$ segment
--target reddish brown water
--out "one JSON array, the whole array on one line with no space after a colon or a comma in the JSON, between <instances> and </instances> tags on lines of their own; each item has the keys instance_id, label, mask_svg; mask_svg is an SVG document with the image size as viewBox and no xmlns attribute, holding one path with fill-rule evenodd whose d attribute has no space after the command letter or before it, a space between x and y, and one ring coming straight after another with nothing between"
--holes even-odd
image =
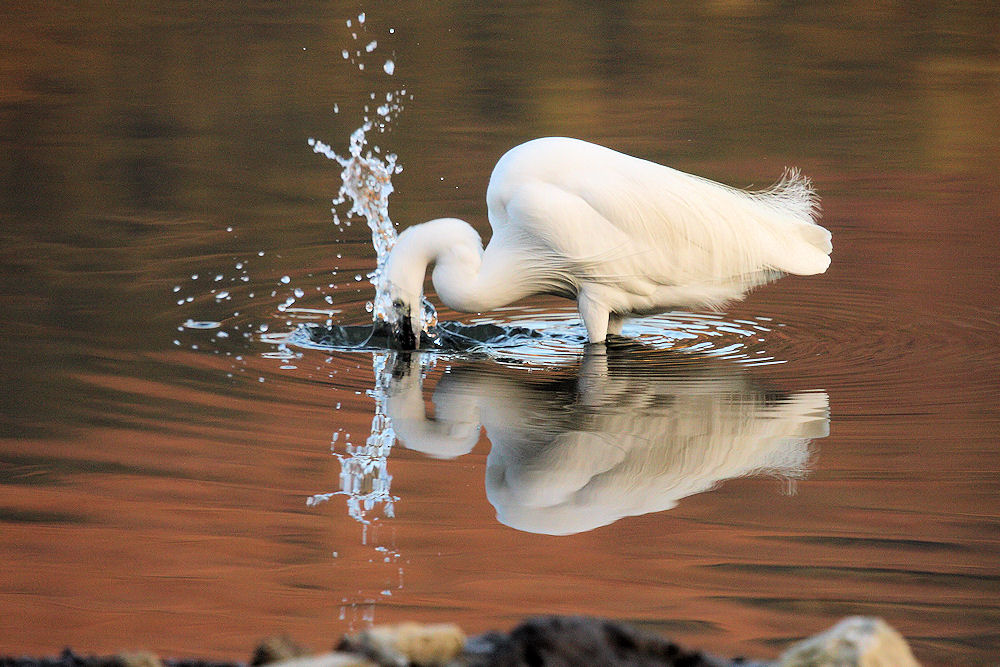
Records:
<instances>
[{"instance_id":1,"label":"reddish brown water","mask_svg":"<svg viewBox=\"0 0 1000 667\"><path fill-rule=\"evenodd\" d=\"M1000 133L1000 14L994 5L845 5L835 12L723 2L695 11L646 2L612 10L602 3L479 5L407 3L371 6L359 31L355 5L292 3L254 8L52 7L6 11L0 67L3 244L0 248L0 426L0 653L107 652L144 646L167 655L245 658L257 638L280 630L317 649L373 622L457 620L468 632L509 627L529 613L584 613L627 620L716 652L765 658L849 614L880 615L905 634L926 664L984 664L1000 654L1000 279ZM401 156L391 214L400 226L442 215L463 215L488 235L483 202L489 171L507 147L547 133L577 136L735 185L764 185L793 163L815 180L836 248L828 274L768 285L679 347L704 343L711 356L663 352L662 321L634 326L630 332L653 347L595 362L569 339L496 361L444 357L392 380L374 370L372 353L330 353L268 342L258 328L285 333L302 314L278 309L299 288L298 307L338 309L337 322L363 323L373 260L368 230L360 222L337 232L328 215L340 171L307 148L308 136L345 145L370 99L404 87L414 96L389 133L372 140ZM453 427L430 437L404 434L366 484L391 476L392 517L382 503L353 513L342 494L310 507L307 498L340 489L341 458L370 437L381 396L376 377ZM566 304L545 300L490 317L580 333ZM805 400L812 419L779 444L753 435ZM553 498L583 486L575 504L549 513ZM340 56L343 48L361 50L365 71ZM183 327L186 320L220 323L214 330ZM763 465L783 474L747 474Z\"/></svg>"}]
</instances>

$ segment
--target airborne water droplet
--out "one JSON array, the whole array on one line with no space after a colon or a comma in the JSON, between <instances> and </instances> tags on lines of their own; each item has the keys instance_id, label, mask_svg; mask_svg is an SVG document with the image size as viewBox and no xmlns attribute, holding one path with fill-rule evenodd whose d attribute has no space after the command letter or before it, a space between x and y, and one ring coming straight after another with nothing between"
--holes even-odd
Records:
<instances>
[{"instance_id":1,"label":"airborne water droplet","mask_svg":"<svg viewBox=\"0 0 1000 667\"><path fill-rule=\"evenodd\" d=\"M377 105L380 118L376 124L369 119L351 135L348 158L339 155L328 145L318 140L309 143L313 151L339 163L343 169L341 173L342 184L337 197L332 201L336 205L349 202L350 206L345 218L356 215L365 219L371 230L372 242L376 252L376 267L369 275L376 292L372 307L373 321L388 321L394 316L388 285L383 277L384 265L397 238L396 229L388 214L388 199L394 190L391 180L392 175L402 171L395 155L380 158L378 149L367 144L366 133L376 129L384 131L386 121L400 111L399 98L406 95L405 89L386 95L386 105ZM428 301L422 311L422 327L426 330L437 320ZM386 60L383 69L392 75L395 66L392 60ZM342 232L351 223L347 218L337 230ZM374 149L374 153L363 154L366 145ZM354 280L359 283L364 279L361 274L355 274ZM334 224L341 222L340 217L333 213ZM331 283L329 288L336 291L339 286ZM374 101L377 97L372 93L369 98ZM370 107L365 105L366 114Z\"/></svg>"}]
</instances>

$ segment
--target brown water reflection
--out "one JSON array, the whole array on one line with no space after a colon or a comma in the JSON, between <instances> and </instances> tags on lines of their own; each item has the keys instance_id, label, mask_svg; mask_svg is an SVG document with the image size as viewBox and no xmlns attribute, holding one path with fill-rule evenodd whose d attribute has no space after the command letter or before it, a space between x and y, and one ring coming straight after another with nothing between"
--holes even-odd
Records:
<instances>
[{"instance_id":1,"label":"brown water reflection","mask_svg":"<svg viewBox=\"0 0 1000 667\"><path fill-rule=\"evenodd\" d=\"M37 6L4 12L0 61L0 277L0 562L0 653L55 652L65 645L97 653L144 645L170 655L244 656L257 637L281 629L319 649L338 632L370 622L456 620L472 632L506 625L535 612L589 613L631 620L714 650L765 657L849 613L881 614L911 639L919 658L929 664L984 663L1000 652L1000 505L998 295L1000 132L1000 11L992 3L816 6L723 2L691 9L654 3L373 3L356 43L345 24L356 5L292 3L250 5ZM372 356L279 348L260 340L260 325L283 331L294 314L277 310L293 287L305 291L297 306L337 309L343 321L364 322L365 284L353 280L373 265L367 228L333 229L328 211L338 172L305 145L309 135L344 144L371 98L404 87L414 96L383 142L404 164L390 210L401 225L444 214L464 216L485 230L483 198L492 163L513 143L546 133L578 136L736 185L764 184L794 163L815 180L835 242L834 265L823 277L782 279L725 315L731 321L770 317L775 326L746 348L789 363L746 369L753 382L793 394L821 390L829 396L830 426L794 496L769 477L730 478L713 491L686 496L672 510L627 517L588 532L553 538L498 524L485 484L491 442L481 434L469 454L445 462L396 446L387 461L396 515L365 526L349 518L343 498L307 508L306 497L336 488L341 466L329 450L370 437L374 406ZM340 53L370 38L380 42L363 73ZM446 378L444 359L424 379L424 401ZM568 377L559 368L532 370L540 385ZM541 319L559 305L544 301L539 311L503 315ZM187 319L222 323L218 330L184 328ZM397 65L391 78L380 67L389 56Z\"/></svg>"}]
</instances>

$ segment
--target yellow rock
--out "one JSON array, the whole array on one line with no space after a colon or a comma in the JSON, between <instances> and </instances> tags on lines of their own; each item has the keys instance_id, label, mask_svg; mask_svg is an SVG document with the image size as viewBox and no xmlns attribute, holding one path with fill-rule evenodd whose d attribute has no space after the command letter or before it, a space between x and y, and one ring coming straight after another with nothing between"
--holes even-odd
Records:
<instances>
[{"instance_id":1,"label":"yellow rock","mask_svg":"<svg viewBox=\"0 0 1000 667\"><path fill-rule=\"evenodd\" d=\"M464 632L455 624L422 625L415 623L405 623L395 626L379 626L362 632L358 639L363 649L380 663L402 665L413 664L422 667L434 667L446 664L462 651L465 641Z\"/></svg>"},{"instance_id":2,"label":"yellow rock","mask_svg":"<svg viewBox=\"0 0 1000 667\"><path fill-rule=\"evenodd\" d=\"M794 645L780 657L777 667L919 667L905 639L900 634L881 619L868 617L847 617L830 629Z\"/></svg>"},{"instance_id":3,"label":"yellow rock","mask_svg":"<svg viewBox=\"0 0 1000 667\"><path fill-rule=\"evenodd\" d=\"M121 652L116 657L120 664L124 667L163 667L162 660L155 654L148 651L131 651L129 652Z\"/></svg>"}]
</instances>

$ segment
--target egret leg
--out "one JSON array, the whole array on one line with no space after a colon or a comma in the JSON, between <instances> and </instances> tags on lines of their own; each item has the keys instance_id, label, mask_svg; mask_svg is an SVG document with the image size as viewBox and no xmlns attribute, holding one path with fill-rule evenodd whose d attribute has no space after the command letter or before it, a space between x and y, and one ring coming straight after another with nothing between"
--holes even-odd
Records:
<instances>
[{"instance_id":1,"label":"egret leg","mask_svg":"<svg viewBox=\"0 0 1000 667\"><path fill-rule=\"evenodd\" d=\"M608 309L595 301L587 295L586 291L582 290L578 297L578 309L582 320L587 330L589 343L597 343L604 342L608 331L610 314Z\"/></svg>"},{"instance_id":2,"label":"egret leg","mask_svg":"<svg viewBox=\"0 0 1000 667\"><path fill-rule=\"evenodd\" d=\"M609 319L608 330L608 334L620 336L622 331L625 320L625 317L616 313L611 313Z\"/></svg>"}]
</instances>

